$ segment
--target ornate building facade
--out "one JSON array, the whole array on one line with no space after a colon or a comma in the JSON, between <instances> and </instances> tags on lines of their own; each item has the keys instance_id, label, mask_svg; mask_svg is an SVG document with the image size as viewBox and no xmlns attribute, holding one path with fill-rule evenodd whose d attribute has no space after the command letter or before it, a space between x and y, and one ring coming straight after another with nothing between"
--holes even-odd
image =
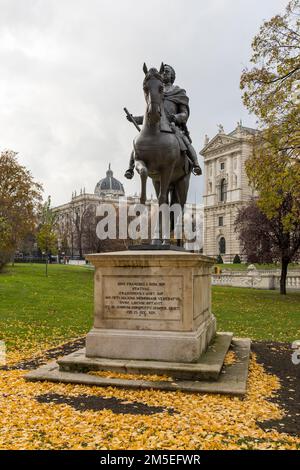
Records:
<instances>
[{"instance_id":1,"label":"ornate building facade","mask_svg":"<svg viewBox=\"0 0 300 470\"><path fill-rule=\"evenodd\" d=\"M95 187L94 193L86 193L85 189L81 190L77 195L76 190L72 195L71 201L56 207L52 210L57 214L58 240L59 251L73 258L77 257L83 258L85 253L100 251L100 244L96 234L96 214L97 206L102 203L107 203L118 204L119 198L125 196L124 188L121 182L114 178L110 163L105 177L99 180ZM133 203L137 201L137 197L129 198L129 202Z\"/></svg>"},{"instance_id":2,"label":"ornate building facade","mask_svg":"<svg viewBox=\"0 0 300 470\"><path fill-rule=\"evenodd\" d=\"M209 256L216 257L220 254L224 262L232 263L236 254L243 260L240 243L234 229L234 223L238 211L255 194L249 185L245 169L245 162L252 151L252 140L257 130L245 127L239 122L236 128L229 134L225 133L223 127L219 125L219 132L212 140L206 137L204 148L199 152L204 158L204 220L203 253Z\"/></svg>"}]
</instances>

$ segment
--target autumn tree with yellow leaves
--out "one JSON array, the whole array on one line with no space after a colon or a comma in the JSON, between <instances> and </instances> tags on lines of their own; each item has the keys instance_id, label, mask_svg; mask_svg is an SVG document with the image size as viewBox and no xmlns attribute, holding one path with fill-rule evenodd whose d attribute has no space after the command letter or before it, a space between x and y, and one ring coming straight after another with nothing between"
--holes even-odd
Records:
<instances>
[{"instance_id":1,"label":"autumn tree with yellow leaves","mask_svg":"<svg viewBox=\"0 0 300 470\"><path fill-rule=\"evenodd\" d=\"M243 91L243 100L246 107L258 117L261 131L259 135L254 137L253 154L246 163L246 170L250 183L259 193L258 207L274 226L276 220L277 234L274 242L280 251L282 268L280 290L281 294L286 294L286 277L288 265L297 254L300 247L300 67L300 0L293 0L288 3L284 15L277 15L264 23L260 29L259 33L254 39L252 45L253 54L251 60L253 67L243 71L240 84Z\"/></svg>"},{"instance_id":2,"label":"autumn tree with yellow leaves","mask_svg":"<svg viewBox=\"0 0 300 470\"><path fill-rule=\"evenodd\" d=\"M17 160L17 153L9 150L0 153L0 270L10 260L17 248L19 243L26 235L34 230L36 224L38 211L40 206L42 186L35 182L29 170L19 164Z\"/></svg>"}]
</instances>

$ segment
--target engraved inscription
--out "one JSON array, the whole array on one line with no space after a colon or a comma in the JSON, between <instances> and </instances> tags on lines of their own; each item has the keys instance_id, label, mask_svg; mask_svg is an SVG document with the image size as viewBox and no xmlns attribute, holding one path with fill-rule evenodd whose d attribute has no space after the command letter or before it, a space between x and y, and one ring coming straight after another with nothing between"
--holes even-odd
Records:
<instances>
[{"instance_id":1,"label":"engraved inscription","mask_svg":"<svg viewBox=\"0 0 300 470\"><path fill-rule=\"evenodd\" d=\"M179 276L170 276L166 277L154 276L133 276L129 277L125 276L104 276L103 283L104 318L142 319L177 320L181 320L182 290L182 278Z\"/></svg>"}]
</instances>

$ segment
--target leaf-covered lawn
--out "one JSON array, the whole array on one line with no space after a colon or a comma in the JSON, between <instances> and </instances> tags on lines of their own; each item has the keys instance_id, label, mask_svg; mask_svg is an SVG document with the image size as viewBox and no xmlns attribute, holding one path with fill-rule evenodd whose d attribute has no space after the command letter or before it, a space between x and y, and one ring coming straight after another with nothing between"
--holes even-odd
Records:
<instances>
[{"instance_id":1,"label":"leaf-covered lawn","mask_svg":"<svg viewBox=\"0 0 300 470\"><path fill-rule=\"evenodd\" d=\"M259 422L281 419L285 412L278 405L269 401L279 387L278 377L267 374L254 358L251 360L247 394L244 400L238 398L205 394L191 394L180 392L167 392L148 390L134 390L94 387L70 384L60 384L44 382L27 382L22 378L28 371L18 370L0 371L0 449L106 449L192 449L196 450L225 449L300 449L300 438L270 429L261 429ZM111 408L110 403L118 402L123 408L138 407L140 411L130 413ZM86 409L77 409L88 400L96 406L99 399L100 408L96 410ZM153 413L143 413L143 407L158 407ZM48 403L46 397L53 397L52 402ZM107 406L102 406L106 400ZM71 405L77 401L77 406Z\"/></svg>"}]
</instances>

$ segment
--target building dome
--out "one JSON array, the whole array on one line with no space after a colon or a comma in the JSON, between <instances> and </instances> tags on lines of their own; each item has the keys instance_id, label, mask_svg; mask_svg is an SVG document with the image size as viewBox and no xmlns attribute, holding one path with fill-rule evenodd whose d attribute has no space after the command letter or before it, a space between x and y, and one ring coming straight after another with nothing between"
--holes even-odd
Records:
<instances>
[{"instance_id":1,"label":"building dome","mask_svg":"<svg viewBox=\"0 0 300 470\"><path fill-rule=\"evenodd\" d=\"M95 195L100 196L124 196L125 194L124 188L121 182L120 182L115 178L113 176L113 171L111 170L111 166L109 163L109 167L106 173L106 177L100 180L97 184L94 191Z\"/></svg>"}]
</instances>

